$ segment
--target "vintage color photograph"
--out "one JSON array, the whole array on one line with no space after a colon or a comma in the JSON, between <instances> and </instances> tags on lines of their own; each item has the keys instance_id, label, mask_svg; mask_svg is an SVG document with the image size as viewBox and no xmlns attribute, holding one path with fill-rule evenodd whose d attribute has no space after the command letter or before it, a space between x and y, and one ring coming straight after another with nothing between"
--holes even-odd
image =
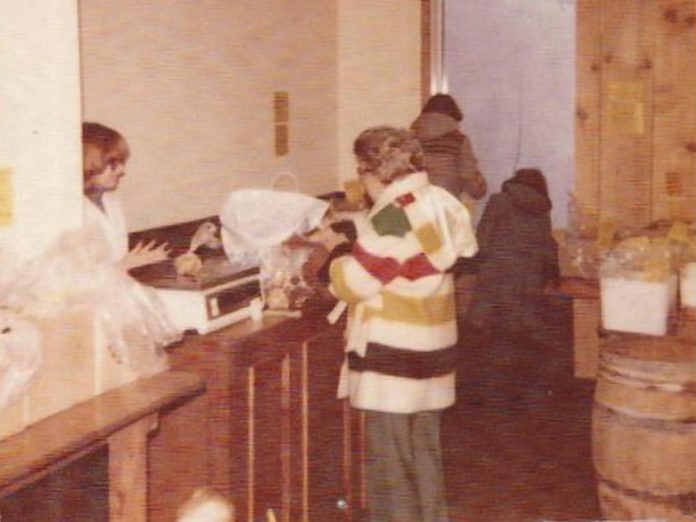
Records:
<instances>
[{"instance_id":1,"label":"vintage color photograph","mask_svg":"<svg viewBox=\"0 0 696 522\"><path fill-rule=\"evenodd\" d=\"M0 0L0 522L696 522L696 0Z\"/></svg>"}]
</instances>

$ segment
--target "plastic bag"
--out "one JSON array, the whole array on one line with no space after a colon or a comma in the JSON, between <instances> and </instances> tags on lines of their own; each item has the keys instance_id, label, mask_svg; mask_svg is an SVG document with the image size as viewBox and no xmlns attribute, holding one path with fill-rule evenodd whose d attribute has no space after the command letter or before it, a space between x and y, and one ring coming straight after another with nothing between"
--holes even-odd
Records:
<instances>
[{"instance_id":1,"label":"plastic bag","mask_svg":"<svg viewBox=\"0 0 696 522\"><path fill-rule=\"evenodd\" d=\"M328 203L320 199L296 192L279 191L271 189L241 189L230 193L220 213L222 228L221 235L224 249L231 262L243 264L259 264L262 250L279 246L294 234L303 234L318 226L329 207Z\"/></svg>"},{"instance_id":2,"label":"plastic bag","mask_svg":"<svg viewBox=\"0 0 696 522\"><path fill-rule=\"evenodd\" d=\"M604 250L598 243L599 219L583 210L575 197L571 192L568 202L568 225L563 238L564 240L562 246L569 257L571 266L581 277L597 278Z\"/></svg>"},{"instance_id":3,"label":"plastic bag","mask_svg":"<svg viewBox=\"0 0 696 522\"><path fill-rule=\"evenodd\" d=\"M6 302L27 316L39 318L55 318L69 312L82 314L88 327L94 324L96 340L106 343L115 360L129 365L137 375L146 376L168 368L167 357L162 348L180 339L183 333L169 320L164 307L153 290L142 285L109 261L108 248L101 236L85 227L66 233L43 255L25 266L7 289Z\"/></svg>"},{"instance_id":4,"label":"plastic bag","mask_svg":"<svg viewBox=\"0 0 696 522\"><path fill-rule=\"evenodd\" d=\"M305 281L303 273L303 267L309 256L311 250L307 248L294 248L282 246L263 250L261 255L260 276L263 297L267 307L274 310L299 310L312 292L309 285Z\"/></svg>"},{"instance_id":5,"label":"plastic bag","mask_svg":"<svg viewBox=\"0 0 696 522\"><path fill-rule=\"evenodd\" d=\"M41 346L41 337L39 328L31 321L18 315L14 312L0 309L0 411L14 398L20 395L31 381L41 364L42 359Z\"/></svg>"},{"instance_id":6,"label":"plastic bag","mask_svg":"<svg viewBox=\"0 0 696 522\"><path fill-rule=\"evenodd\" d=\"M600 273L602 277L617 279L635 279L644 281L657 282L667 281L675 272L675 268L673 264L673 252L671 242L665 237L652 238L645 236L637 236L627 238L618 243L613 249L606 254L601 266Z\"/></svg>"}]
</instances>

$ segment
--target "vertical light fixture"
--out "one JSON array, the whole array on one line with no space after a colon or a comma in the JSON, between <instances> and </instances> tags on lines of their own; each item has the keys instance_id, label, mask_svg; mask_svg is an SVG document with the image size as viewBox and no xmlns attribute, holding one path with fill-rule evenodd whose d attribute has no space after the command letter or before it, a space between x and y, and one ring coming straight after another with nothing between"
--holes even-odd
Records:
<instances>
[{"instance_id":1,"label":"vertical light fixture","mask_svg":"<svg viewBox=\"0 0 696 522\"><path fill-rule=\"evenodd\" d=\"M430 6L431 10L430 17L431 21L430 42L430 64L431 68L430 75L431 80L430 85L430 94L442 93L446 93L448 89L445 67L445 0L431 0Z\"/></svg>"}]
</instances>

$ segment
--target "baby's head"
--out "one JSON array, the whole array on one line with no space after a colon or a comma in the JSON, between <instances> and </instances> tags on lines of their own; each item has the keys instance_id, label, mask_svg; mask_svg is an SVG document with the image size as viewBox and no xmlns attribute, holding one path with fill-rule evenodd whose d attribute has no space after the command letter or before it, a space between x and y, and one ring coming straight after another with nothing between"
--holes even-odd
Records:
<instances>
[{"instance_id":1,"label":"baby's head","mask_svg":"<svg viewBox=\"0 0 696 522\"><path fill-rule=\"evenodd\" d=\"M234 507L228 499L214 491L207 488L199 488L192 495L179 509L177 515L177 522L234 522L235 518L235 512Z\"/></svg>"}]
</instances>

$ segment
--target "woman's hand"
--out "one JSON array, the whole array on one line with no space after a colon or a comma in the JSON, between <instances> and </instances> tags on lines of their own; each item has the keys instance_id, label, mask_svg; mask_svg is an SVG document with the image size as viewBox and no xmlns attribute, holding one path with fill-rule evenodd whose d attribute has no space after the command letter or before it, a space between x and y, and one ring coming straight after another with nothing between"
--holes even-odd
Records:
<instances>
[{"instance_id":1,"label":"woman's hand","mask_svg":"<svg viewBox=\"0 0 696 522\"><path fill-rule=\"evenodd\" d=\"M348 238L345 234L336 232L329 226L318 229L311 234L308 239L312 242L321 244L329 253L336 248L340 244L348 242Z\"/></svg>"},{"instance_id":2,"label":"woman's hand","mask_svg":"<svg viewBox=\"0 0 696 522\"><path fill-rule=\"evenodd\" d=\"M120 267L127 271L139 267L160 262L168 259L171 251L169 247L168 243L162 243L158 246L154 240L144 245L140 242L130 251L126 255L119 263Z\"/></svg>"}]
</instances>

